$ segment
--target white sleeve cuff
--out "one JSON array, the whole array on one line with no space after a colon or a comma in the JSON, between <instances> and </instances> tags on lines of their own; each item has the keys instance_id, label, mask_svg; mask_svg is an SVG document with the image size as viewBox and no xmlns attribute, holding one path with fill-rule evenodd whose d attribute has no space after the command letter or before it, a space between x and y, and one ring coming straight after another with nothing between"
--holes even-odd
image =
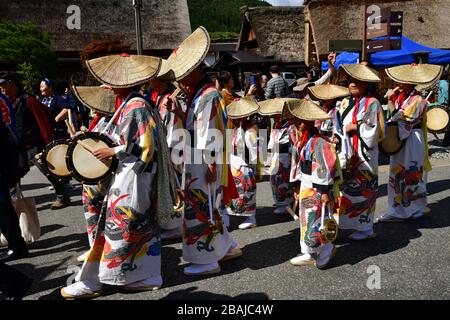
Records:
<instances>
[{"instance_id":1,"label":"white sleeve cuff","mask_svg":"<svg viewBox=\"0 0 450 320\"><path fill-rule=\"evenodd\" d=\"M116 155L122 151L123 151L127 148L126 147L125 145L123 145L113 148L115 149L115 153Z\"/></svg>"}]
</instances>

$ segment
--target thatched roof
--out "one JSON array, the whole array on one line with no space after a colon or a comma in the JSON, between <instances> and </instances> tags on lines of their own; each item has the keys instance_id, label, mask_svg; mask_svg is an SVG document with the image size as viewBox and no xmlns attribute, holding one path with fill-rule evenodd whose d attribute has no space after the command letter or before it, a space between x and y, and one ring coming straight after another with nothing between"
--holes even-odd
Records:
<instances>
[{"instance_id":1,"label":"thatched roof","mask_svg":"<svg viewBox=\"0 0 450 320\"><path fill-rule=\"evenodd\" d=\"M391 7L393 11L404 11L403 31L404 35L416 42L435 48L450 48L450 42L448 37L448 33L450 29L450 0L435 0L431 1L419 0L309 0L305 0L305 22L311 26L317 53L321 55L326 54L328 50L329 40L350 39L361 39L360 7L364 2L368 5L377 4L382 8L387 7Z\"/></svg>"},{"instance_id":2,"label":"thatched roof","mask_svg":"<svg viewBox=\"0 0 450 320\"><path fill-rule=\"evenodd\" d=\"M38 26L39 30L48 32L52 48L59 53L81 51L86 44L95 39L115 36L123 33L125 42L132 45L132 49L136 48L134 9L131 0L124 1L112 0L79 0L45 1L23 0L18 1L0 0L1 15L0 19L13 22L31 22ZM143 42L145 50L171 50L175 47L186 37L191 33L189 14L186 0L143 0L142 24L143 28ZM66 11L70 5L78 5L81 10L81 30L68 30L67 25L67 20L70 15Z\"/></svg>"},{"instance_id":3,"label":"thatched roof","mask_svg":"<svg viewBox=\"0 0 450 320\"><path fill-rule=\"evenodd\" d=\"M245 50L254 49L258 53L267 58L273 58L277 61L285 63L300 62L304 61L304 20L303 7L241 7L241 14L243 21L240 40L238 46L238 50Z\"/></svg>"}]
</instances>

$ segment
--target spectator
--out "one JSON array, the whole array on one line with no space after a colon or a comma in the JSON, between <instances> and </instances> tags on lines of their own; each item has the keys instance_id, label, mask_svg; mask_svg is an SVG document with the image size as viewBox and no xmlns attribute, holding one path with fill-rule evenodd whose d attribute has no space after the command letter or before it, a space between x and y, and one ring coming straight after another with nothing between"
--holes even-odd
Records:
<instances>
[{"instance_id":1,"label":"spectator","mask_svg":"<svg viewBox=\"0 0 450 320\"><path fill-rule=\"evenodd\" d=\"M71 91L71 89L67 81L61 81L59 84L59 88L56 89L56 92L59 92L62 97L68 104L73 111L72 120L74 125L76 129L81 129L82 127L89 128L89 124L90 116L89 118L90 110L84 106Z\"/></svg>"},{"instance_id":2,"label":"spectator","mask_svg":"<svg viewBox=\"0 0 450 320\"><path fill-rule=\"evenodd\" d=\"M309 98L309 96L307 88L311 86L318 85L326 84L327 83L331 83L332 78L336 73L335 65L336 61L336 52L332 52L328 55L328 59L329 69L320 79L313 81L315 77L313 69L307 73L307 78L301 78L297 80L297 85L294 89L294 94L290 97L297 98Z\"/></svg>"},{"instance_id":3,"label":"spectator","mask_svg":"<svg viewBox=\"0 0 450 320\"><path fill-rule=\"evenodd\" d=\"M11 129L3 122L4 116L0 118L0 149L4 152L4 156L0 157L0 229L8 242L8 250L0 256L0 262L6 262L27 257L28 255L28 248L22 236L18 218L11 201L10 189L21 180L18 156L19 152L18 145L15 141Z\"/></svg>"},{"instance_id":4,"label":"spectator","mask_svg":"<svg viewBox=\"0 0 450 320\"><path fill-rule=\"evenodd\" d=\"M16 120L16 134L20 142L27 152L29 161L33 161L36 155L43 151L46 145L52 141L53 137L53 129L50 118L50 111L34 97L24 92L18 76L12 73L6 73L0 76L0 86L12 102Z\"/></svg>"},{"instance_id":5,"label":"spectator","mask_svg":"<svg viewBox=\"0 0 450 320\"><path fill-rule=\"evenodd\" d=\"M272 77L272 79L268 81L265 97L267 100L275 98L284 98L288 96L289 94L289 86L287 82L280 76L280 72L279 67L275 65L270 68L270 72Z\"/></svg>"},{"instance_id":6,"label":"spectator","mask_svg":"<svg viewBox=\"0 0 450 320\"><path fill-rule=\"evenodd\" d=\"M66 100L61 96L64 85L54 86L54 82L47 78L45 78L41 81L40 88L43 98L41 102L50 108L51 115L55 122L54 140L69 139L68 129L64 121L68 116L70 106L67 100ZM51 176L47 176L51 183L56 194L56 201L52 204L51 209L56 210L64 208L70 205L71 201L65 186L70 187L68 180L62 181ZM35 165L40 171L44 173L40 163L35 160ZM55 87L61 95L58 95L54 89Z\"/></svg>"},{"instance_id":7,"label":"spectator","mask_svg":"<svg viewBox=\"0 0 450 320\"><path fill-rule=\"evenodd\" d=\"M222 71L217 78L219 89L224 99L225 103L225 105L228 105L232 103L235 99L240 98L237 94L234 93L232 89L234 88L235 84L235 82L230 72L226 71Z\"/></svg>"},{"instance_id":8,"label":"spectator","mask_svg":"<svg viewBox=\"0 0 450 320\"><path fill-rule=\"evenodd\" d=\"M245 90L245 96L250 96L254 97L256 101L261 101L265 100L265 92L262 86L262 77L263 77L261 73L253 73L252 76L254 80L252 84Z\"/></svg>"},{"instance_id":9,"label":"spectator","mask_svg":"<svg viewBox=\"0 0 450 320\"><path fill-rule=\"evenodd\" d=\"M56 86L53 81L45 77L41 82L40 87L42 98L41 102L45 105L50 109L51 115L55 123L54 140L65 139L69 139L68 129L64 120L68 118L68 114L71 109L69 102L62 96L65 90L64 85L59 82Z\"/></svg>"},{"instance_id":10,"label":"spectator","mask_svg":"<svg viewBox=\"0 0 450 320\"><path fill-rule=\"evenodd\" d=\"M9 98L3 94L1 92L0 94L0 115L4 124L9 128L15 133L16 133L16 124L14 112L12 104Z\"/></svg>"},{"instance_id":11,"label":"spectator","mask_svg":"<svg viewBox=\"0 0 450 320\"><path fill-rule=\"evenodd\" d=\"M261 87L265 90L266 90L268 81L268 77L266 75L262 75L261 78Z\"/></svg>"}]
</instances>

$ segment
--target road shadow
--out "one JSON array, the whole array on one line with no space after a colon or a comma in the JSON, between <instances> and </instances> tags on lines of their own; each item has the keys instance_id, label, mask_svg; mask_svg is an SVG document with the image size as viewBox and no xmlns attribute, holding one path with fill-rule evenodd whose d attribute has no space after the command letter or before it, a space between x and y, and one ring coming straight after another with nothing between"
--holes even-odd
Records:
<instances>
[{"instance_id":1,"label":"road shadow","mask_svg":"<svg viewBox=\"0 0 450 320\"><path fill-rule=\"evenodd\" d=\"M22 191L29 191L36 190L40 189L47 188L52 185L49 183L45 184L41 183L34 183L30 184L22 185L20 187Z\"/></svg>"},{"instance_id":2,"label":"road shadow","mask_svg":"<svg viewBox=\"0 0 450 320\"><path fill-rule=\"evenodd\" d=\"M249 244L242 248L243 255L239 258L221 263L220 264L222 272L214 275L198 276L186 276L183 272L183 268L188 265L182 259L182 250L171 247L163 247L162 252L162 276L164 280L164 288L167 288L184 284L211 278L219 277L225 274L232 274L247 269L258 270L286 263L290 259L299 254L299 231L297 227L296 229L289 231L289 234L275 238L267 239ZM282 248L282 250L276 250L276 248Z\"/></svg>"},{"instance_id":3,"label":"road shadow","mask_svg":"<svg viewBox=\"0 0 450 320\"><path fill-rule=\"evenodd\" d=\"M438 229L450 227L450 214L447 208L450 198L450 196L436 203L430 204L431 214L427 217L414 220L409 220L402 223L378 223L374 225L374 230L377 234L377 238L358 242L349 240L341 236L337 242L338 248L337 255L330 265L330 268L347 265L353 265L363 261L368 258L386 254L399 250L408 246L411 240L419 238L423 235L420 230L427 229Z\"/></svg>"},{"instance_id":4,"label":"road shadow","mask_svg":"<svg viewBox=\"0 0 450 320\"><path fill-rule=\"evenodd\" d=\"M31 251L30 254L30 258L34 258L38 257L67 251L68 252L73 252L77 253L85 251L89 249L89 245L86 233L81 233L79 234L72 234L65 236L59 236L51 238L40 240L34 243L30 247ZM67 244L62 246L61 244Z\"/></svg>"},{"instance_id":5,"label":"road shadow","mask_svg":"<svg viewBox=\"0 0 450 320\"><path fill-rule=\"evenodd\" d=\"M450 189L450 180L446 179L447 180L441 180L430 182L427 183L427 191L429 195L438 193L444 191L445 191ZM379 186L378 196L376 197L380 198L388 195L388 189L387 184L383 184Z\"/></svg>"},{"instance_id":6,"label":"road shadow","mask_svg":"<svg viewBox=\"0 0 450 320\"><path fill-rule=\"evenodd\" d=\"M59 230L66 227L66 226L58 224L53 224L55 225L49 225L41 226L41 237L46 234L49 233Z\"/></svg>"},{"instance_id":7,"label":"road shadow","mask_svg":"<svg viewBox=\"0 0 450 320\"><path fill-rule=\"evenodd\" d=\"M33 285L27 293L25 297L41 293L42 292L56 288L59 288L66 283L67 276L63 276L56 278L46 279L57 271L60 267L67 265L67 262L72 258L66 257L59 262L50 266L45 266L37 268L30 264L19 264L14 266L17 270L26 274L33 279Z\"/></svg>"},{"instance_id":8,"label":"road shadow","mask_svg":"<svg viewBox=\"0 0 450 320\"><path fill-rule=\"evenodd\" d=\"M37 207L37 209L40 213L41 212L51 209L52 203L49 203L55 201L56 199L54 195L51 195L49 199L51 199L41 203L48 203L48 204ZM76 207L79 208L83 205L82 200L77 200L79 201L72 201L68 208L72 207Z\"/></svg>"},{"instance_id":9,"label":"road shadow","mask_svg":"<svg viewBox=\"0 0 450 320\"><path fill-rule=\"evenodd\" d=\"M226 301L239 300L258 300L262 301L266 300L270 300L266 293L246 293L235 296L234 297L226 295L216 294L204 291L195 291L199 288L195 287L191 287L189 288L175 291L170 293L165 297L159 300L217 300L221 301L228 300Z\"/></svg>"},{"instance_id":10,"label":"road shadow","mask_svg":"<svg viewBox=\"0 0 450 320\"><path fill-rule=\"evenodd\" d=\"M291 222L293 221L293 218L287 213L280 215L275 215L273 212L276 207L257 207L256 215L256 219L258 227L270 226L282 223ZM248 217L230 216L230 227L227 229L231 232L236 231L234 230L239 230L238 226L245 221Z\"/></svg>"}]
</instances>

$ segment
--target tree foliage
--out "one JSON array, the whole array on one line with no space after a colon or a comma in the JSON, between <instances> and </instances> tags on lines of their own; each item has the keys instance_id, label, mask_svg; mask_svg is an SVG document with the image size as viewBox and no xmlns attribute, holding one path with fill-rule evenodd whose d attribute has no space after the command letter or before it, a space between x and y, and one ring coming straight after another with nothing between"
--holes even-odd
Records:
<instances>
[{"instance_id":1,"label":"tree foliage","mask_svg":"<svg viewBox=\"0 0 450 320\"><path fill-rule=\"evenodd\" d=\"M57 56L50 47L50 42L47 34L39 31L36 26L31 23L19 24L2 21L0 21L0 60L11 61L23 66L23 71L34 76L37 74L42 75L53 75L57 69Z\"/></svg>"},{"instance_id":2,"label":"tree foliage","mask_svg":"<svg viewBox=\"0 0 450 320\"><path fill-rule=\"evenodd\" d=\"M210 32L213 39L234 38L238 38L241 26L240 7L247 5L250 7L261 6L270 6L270 4L262 0L188 0L188 4L190 13L192 29L195 29L200 26L203 26Z\"/></svg>"},{"instance_id":3,"label":"tree foliage","mask_svg":"<svg viewBox=\"0 0 450 320\"><path fill-rule=\"evenodd\" d=\"M30 94L34 95L38 95L39 93L39 85L41 78L42 80L42 75L34 68L32 64L28 62L24 62L18 66L18 72L17 72L20 77L24 90Z\"/></svg>"}]
</instances>

